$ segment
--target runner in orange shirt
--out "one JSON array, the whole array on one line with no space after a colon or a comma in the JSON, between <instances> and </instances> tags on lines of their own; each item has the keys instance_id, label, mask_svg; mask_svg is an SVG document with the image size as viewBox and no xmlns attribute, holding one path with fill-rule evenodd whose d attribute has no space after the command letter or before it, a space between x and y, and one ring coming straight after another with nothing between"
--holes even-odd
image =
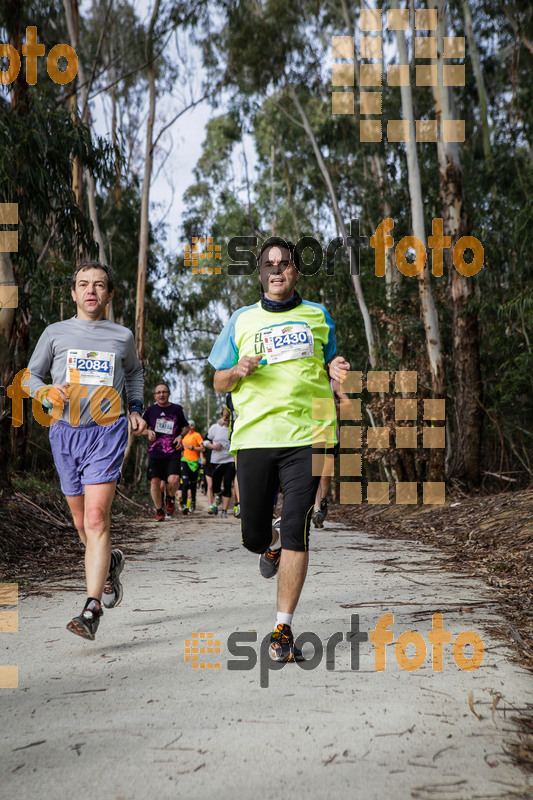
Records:
<instances>
[{"instance_id":1,"label":"runner in orange shirt","mask_svg":"<svg viewBox=\"0 0 533 800\"><path fill-rule=\"evenodd\" d=\"M204 452L203 437L196 430L194 420L190 420L188 427L183 430L182 444L184 449L181 459L182 495L184 504L183 513L188 514L194 510L195 506L197 482L200 464L200 453Z\"/></svg>"}]
</instances>

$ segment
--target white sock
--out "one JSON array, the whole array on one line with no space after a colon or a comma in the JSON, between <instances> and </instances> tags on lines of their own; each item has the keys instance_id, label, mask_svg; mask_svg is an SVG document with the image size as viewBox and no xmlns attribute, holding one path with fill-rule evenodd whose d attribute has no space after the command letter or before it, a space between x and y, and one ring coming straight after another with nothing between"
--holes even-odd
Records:
<instances>
[{"instance_id":1,"label":"white sock","mask_svg":"<svg viewBox=\"0 0 533 800\"><path fill-rule=\"evenodd\" d=\"M274 551L280 549L281 547L281 542L279 536L275 544L271 545L273 544L270 545L269 549Z\"/></svg>"},{"instance_id":2,"label":"white sock","mask_svg":"<svg viewBox=\"0 0 533 800\"><path fill-rule=\"evenodd\" d=\"M280 625L279 624L291 626L293 617L293 613L279 612L278 610L276 620L276 626Z\"/></svg>"}]
</instances>

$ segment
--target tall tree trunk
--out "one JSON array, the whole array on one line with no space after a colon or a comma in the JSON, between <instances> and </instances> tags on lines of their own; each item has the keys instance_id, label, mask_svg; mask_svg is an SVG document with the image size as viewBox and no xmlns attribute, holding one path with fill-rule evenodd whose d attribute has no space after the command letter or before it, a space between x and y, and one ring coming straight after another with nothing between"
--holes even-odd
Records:
<instances>
[{"instance_id":1,"label":"tall tree trunk","mask_svg":"<svg viewBox=\"0 0 533 800\"><path fill-rule=\"evenodd\" d=\"M275 197L274 174L275 152L275 146L273 142L271 145L271 167L270 171L271 189L271 206L270 210L271 220L271 235L274 236L275 234Z\"/></svg>"},{"instance_id":2,"label":"tall tree trunk","mask_svg":"<svg viewBox=\"0 0 533 800\"><path fill-rule=\"evenodd\" d=\"M13 364L13 350L11 341L14 326L15 312L14 308L3 307L7 294L6 287L16 286L15 276L11 259L9 252L0 252L0 287L3 287L2 300L0 304L0 381L5 388L12 383L14 373ZM3 391L0 400L0 452L2 456L0 460L0 499L13 491L7 470L10 459L11 414L10 409L11 402Z\"/></svg>"},{"instance_id":3,"label":"tall tree trunk","mask_svg":"<svg viewBox=\"0 0 533 800\"><path fill-rule=\"evenodd\" d=\"M433 397L440 398L444 396L444 372L438 316L431 288L429 266L428 262L418 275L418 284L421 312L425 330L427 352L430 370L432 393ZM413 233L427 249L424 221L422 192L416 145L415 124L411 88L410 84L401 87L402 117L409 122L409 140L406 144L409 189L413 228ZM428 475L429 481L442 480L444 472L444 450L432 449L430 453ZM400 64L409 64L404 30L396 30L396 37ZM399 9L397 0L391 0L391 9Z\"/></svg>"},{"instance_id":4,"label":"tall tree trunk","mask_svg":"<svg viewBox=\"0 0 533 800\"><path fill-rule=\"evenodd\" d=\"M461 274L454 267L452 257L452 247L445 250L448 273L448 298L451 309L453 348L453 362L455 397L455 439L448 473L464 481L471 488L480 484L480 457L483 414L481 402L482 382L481 377L478 320L476 312L466 309L473 292L472 279ZM461 164L458 143L445 141L439 136L438 149L440 192L444 234L450 237L452 244L469 233L464 202ZM443 119L455 119L455 106L452 87L443 87L441 80L433 89L436 118L441 132ZM438 9L438 55L437 64L438 74L442 75L443 51L443 37L447 36L444 0L430 0L429 7Z\"/></svg>"},{"instance_id":5,"label":"tall tree trunk","mask_svg":"<svg viewBox=\"0 0 533 800\"><path fill-rule=\"evenodd\" d=\"M29 332L29 313L24 314L18 309L0 307L0 382L5 387L10 386L17 369L16 342L27 343ZM17 430L13 428L11 422L11 403L4 392L0 404L0 499L12 494L13 490L8 471L12 464L16 452L13 447L13 431L20 431L21 447L25 448L26 425ZM5 0L5 17L9 22L8 36L10 45L21 53L24 10L24 4L18 0ZM9 114L25 114L25 100L28 90L25 71L22 67L16 79L9 87L11 107ZM0 253L0 285L24 287L24 276L16 272L9 252ZM2 197L2 200L17 202L16 194L13 198ZM24 221L19 218L19 225ZM17 158L14 151L13 158ZM19 306L21 298L19 293Z\"/></svg>"},{"instance_id":6,"label":"tall tree trunk","mask_svg":"<svg viewBox=\"0 0 533 800\"><path fill-rule=\"evenodd\" d=\"M69 35L73 49L77 52L79 39L79 17L78 0L63 0L63 2ZM76 203L81 210L83 199L82 167L79 159L76 155L73 160L72 169L72 188L76 199ZM81 59L78 60L78 74L71 86L71 91L68 101L68 106L72 116L75 120L78 103L77 93L78 77L83 84L80 71Z\"/></svg>"},{"instance_id":7,"label":"tall tree trunk","mask_svg":"<svg viewBox=\"0 0 533 800\"><path fill-rule=\"evenodd\" d=\"M111 129L113 145L115 149L115 198L117 205L119 210L121 206L121 181L120 164L118 156L117 118L117 104L116 85L112 85L110 92L111 94L112 110ZM110 82L114 84L116 76L114 61L114 50L113 43L111 42L109 59L111 64L110 73Z\"/></svg>"},{"instance_id":8,"label":"tall tree trunk","mask_svg":"<svg viewBox=\"0 0 533 800\"><path fill-rule=\"evenodd\" d=\"M323 157L312 130L306 114L298 99L295 89L290 85L289 90L292 99L300 117L304 128L311 144L320 170L329 193L336 221L344 241L348 241L348 235L331 178ZM357 300L363 319L366 339L368 347L369 361L372 367L376 367L376 347L373 334L370 315L362 291L359 275L351 275Z\"/></svg>"},{"instance_id":9,"label":"tall tree trunk","mask_svg":"<svg viewBox=\"0 0 533 800\"><path fill-rule=\"evenodd\" d=\"M371 165L372 173L378 185L380 198L382 219L390 218L391 214L390 205L387 198L386 164L377 144L371 156ZM385 275L387 305L391 309L393 296L401 281L401 274L396 268L393 249L387 249L386 258L388 263ZM355 32L353 23L346 0L342 0L342 13L349 36L355 41ZM357 54L354 49L354 70L356 86L360 89L360 66ZM393 352L399 352L398 342L394 337L391 326L387 326L391 339L389 346ZM361 113L360 118L371 119L371 115ZM364 143L367 148L372 147L371 143Z\"/></svg>"},{"instance_id":10,"label":"tall tree trunk","mask_svg":"<svg viewBox=\"0 0 533 800\"><path fill-rule=\"evenodd\" d=\"M98 263L107 264L104 242L97 214L96 197L96 189L94 177L87 168L84 173L86 184L89 214L93 227L94 237L99 250ZM79 19L78 0L64 0L64 6L67 25L73 49L77 50L79 41ZM81 57L78 62L78 75L81 86L80 91L80 104L82 111L82 122L90 127L90 112L88 100L91 84L87 79ZM74 159L73 170L77 203L81 208L81 191L78 192L77 181L81 179L82 172L77 158ZM114 321L113 305L111 300L107 312L110 319ZM76 95L74 95L76 104L77 101Z\"/></svg>"},{"instance_id":11,"label":"tall tree trunk","mask_svg":"<svg viewBox=\"0 0 533 800\"><path fill-rule=\"evenodd\" d=\"M148 29L145 48L145 59L147 63L147 74L149 90L149 109L146 132L145 164L141 200L138 264L136 300L135 341L138 357L144 363L145 333L145 298L147 271L149 228L149 200L153 158L153 132L156 100L155 73L153 59L153 33L159 10L160 0L155 1ZM127 466L133 443L133 436L130 424L127 444L122 467L122 471Z\"/></svg>"},{"instance_id":12,"label":"tall tree trunk","mask_svg":"<svg viewBox=\"0 0 533 800\"><path fill-rule=\"evenodd\" d=\"M147 272L148 245L149 233L149 199L153 157L153 130L155 115L156 96L155 77L153 58L153 33L159 10L160 0L155 0L154 6L147 34L145 51L147 66L147 73L149 89L149 109L146 133L145 166L142 189L141 206L136 304L135 340L139 359L144 361L145 333L145 296Z\"/></svg>"},{"instance_id":13,"label":"tall tree trunk","mask_svg":"<svg viewBox=\"0 0 533 800\"><path fill-rule=\"evenodd\" d=\"M491 156L490 131L488 119L487 102L487 94L480 62L479 54L473 33L472 19L468 0L463 0L463 14L468 41L470 54L475 77L479 101L479 106L483 137L483 146L485 159L487 167L491 168ZM441 14L444 21L445 5L438 3L438 25L440 22ZM437 7L437 3L433 0L428 7ZM442 51L439 51L439 56L442 57ZM439 42L440 40L440 30L439 32ZM447 35L445 31L443 35Z\"/></svg>"},{"instance_id":14,"label":"tall tree trunk","mask_svg":"<svg viewBox=\"0 0 533 800\"><path fill-rule=\"evenodd\" d=\"M426 336L426 345L430 369L433 397L442 397L444 390L444 374L438 317L429 279L429 265L427 262L425 268L417 275L421 310ZM411 86L401 86L402 118L409 121L409 140L406 144L409 188L414 235L427 247L424 222L421 182L417 154L414 115ZM398 48L400 64L408 64L407 47L403 30L395 31ZM391 0L391 9L399 9L397 0Z\"/></svg>"}]
</instances>

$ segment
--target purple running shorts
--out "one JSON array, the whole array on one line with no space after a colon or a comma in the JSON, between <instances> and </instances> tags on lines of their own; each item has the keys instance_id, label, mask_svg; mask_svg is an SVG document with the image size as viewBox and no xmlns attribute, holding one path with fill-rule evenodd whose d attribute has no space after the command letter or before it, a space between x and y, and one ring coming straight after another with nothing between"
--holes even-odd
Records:
<instances>
[{"instance_id":1,"label":"purple running shorts","mask_svg":"<svg viewBox=\"0 0 533 800\"><path fill-rule=\"evenodd\" d=\"M84 494L84 486L119 481L121 476L121 466L128 438L128 425L126 416L121 416L112 425L106 426L91 423L74 427L61 420L50 427L49 436L54 461L60 480L62 492L67 496L75 496Z\"/></svg>"}]
</instances>

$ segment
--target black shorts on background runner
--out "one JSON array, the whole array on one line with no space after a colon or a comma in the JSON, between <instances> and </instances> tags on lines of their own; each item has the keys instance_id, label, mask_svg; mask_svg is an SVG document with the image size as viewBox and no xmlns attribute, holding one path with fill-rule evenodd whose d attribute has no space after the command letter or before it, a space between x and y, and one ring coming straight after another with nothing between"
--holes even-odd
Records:
<instances>
[{"instance_id":1,"label":"black shorts on background runner","mask_svg":"<svg viewBox=\"0 0 533 800\"><path fill-rule=\"evenodd\" d=\"M161 459L149 458L148 461L147 476L148 480L156 478L166 481L170 475L178 475L179 477L181 471L180 466L181 462L180 457L178 454L175 458L167 459Z\"/></svg>"}]
</instances>

